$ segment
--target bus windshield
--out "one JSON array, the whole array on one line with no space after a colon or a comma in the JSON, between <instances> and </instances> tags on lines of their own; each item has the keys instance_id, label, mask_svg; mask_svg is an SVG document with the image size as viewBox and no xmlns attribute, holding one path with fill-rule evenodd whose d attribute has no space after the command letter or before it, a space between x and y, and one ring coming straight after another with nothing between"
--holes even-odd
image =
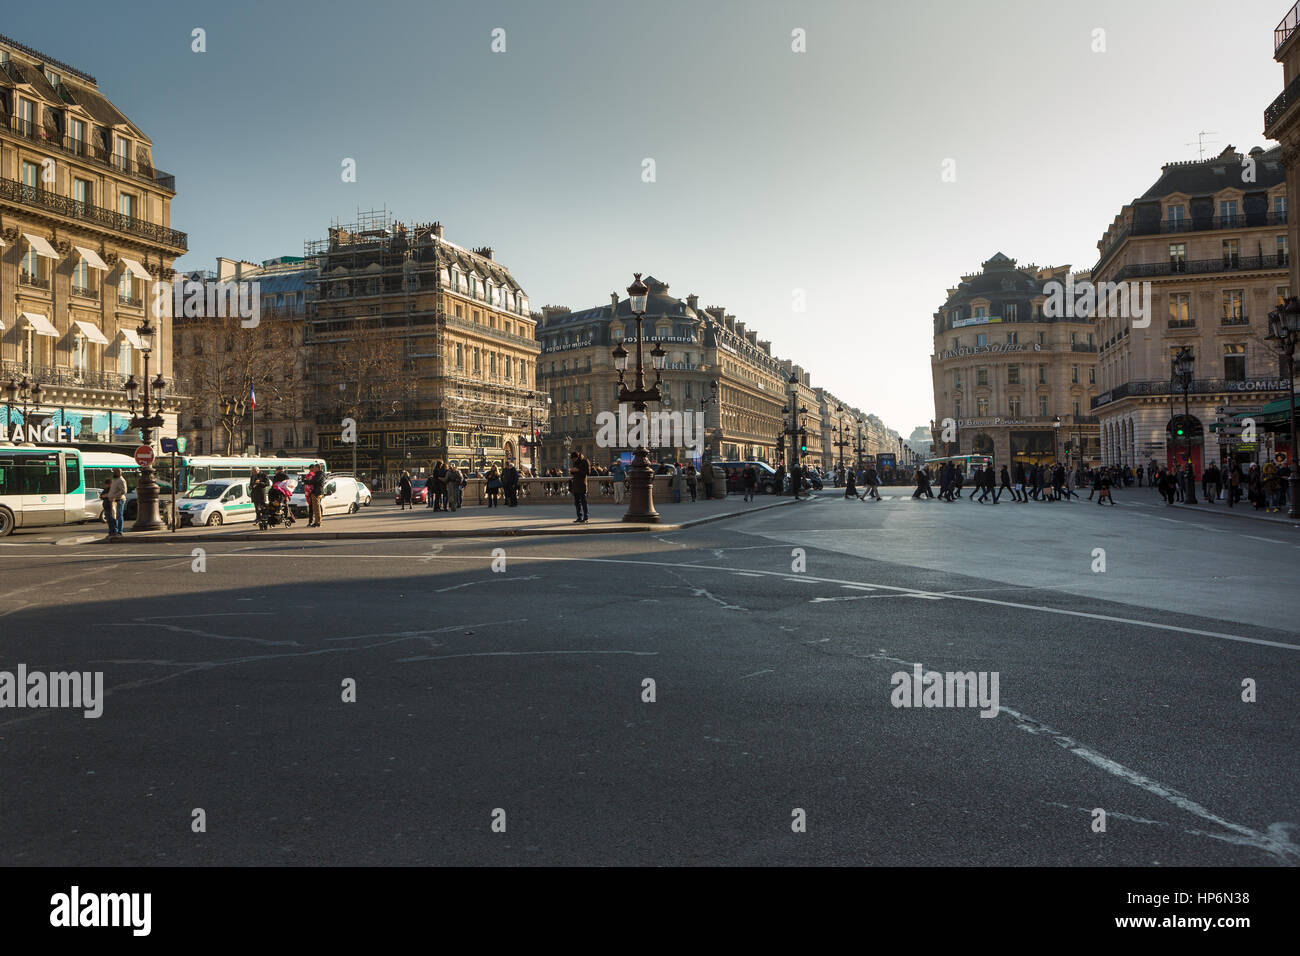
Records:
<instances>
[{"instance_id":1,"label":"bus windshield","mask_svg":"<svg viewBox=\"0 0 1300 956\"><path fill-rule=\"evenodd\" d=\"M202 483L193 487L182 496L187 499L214 499L220 497L225 490L226 485Z\"/></svg>"}]
</instances>

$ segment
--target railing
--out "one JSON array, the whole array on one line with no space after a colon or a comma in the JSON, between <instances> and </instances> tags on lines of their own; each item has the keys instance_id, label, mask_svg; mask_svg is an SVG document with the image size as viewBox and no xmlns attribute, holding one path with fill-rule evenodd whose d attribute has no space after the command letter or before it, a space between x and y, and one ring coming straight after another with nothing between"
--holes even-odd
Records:
<instances>
[{"instance_id":1,"label":"railing","mask_svg":"<svg viewBox=\"0 0 1300 956\"><path fill-rule=\"evenodd\" d=\"M1221 318L1221 326L1244 326L1249 324L1249 318L1243 314L1242 316L1225 316Z\"/></svg>"},{"instance_id":2,"label":"railing","mask_svg":"<svg viewBox=\"0 0 1300 956\"><path fill-rule=\"evenodd\" d=\"M130 295L123 295L119 293L116 300L117 303L122 306L139 308L143 306L143 298Z\"/></svg>"},{"instance_id":3,"label":"railing","mask_svg":"<svg viewBox=\"0 0 1300 956\"><path fill-rule=\"evenodd\" d=\"M44 209L70 218L91 222L121 232L126 233L184 251L188 248L187 234L97 206L82 202L36 187L32 187L15 180L0 178L0 198L35 208Z\"/></svg>"},{"instance_id":4,"label":"railing","mask_svg":"<svg viewBox=\"0 0 1300 956\"><path fill-rule=\"evenodd\" d=\"M72 285L71 290L71 295L97 300L99 297L99 291L95 288Z\"/></svg>"},{"instance_id":5,"label":"railing","mask_svg":"<svg viewBox=\"0 0 1300 956\"><path fill-rule=\"evenodd\" d=\"M19 380L25 377L44 386L77 387L120 392L127 376L111 371L78 370L72 367L54 367L8 362L0 364L0 386L12 379ZM163 380L168 383L164 394L166 399L188 395L189 382L172 378ZM0 393L0 404L6 403L6 397Z\"/></svg>"},{"instance_id":6,"label":"railing","mask_svg":"<svg viewBox=\"0 0 1300 956\"><path fill-rule=\"evenodd\" d=\"M1078 352L1083 352L1094 353L1098 351L1097 345L1088 343L1071 343L1071 351Z\"/></svg>"},{"instance_id":7,"label":"railing","mask_svg":"<svg viewBox=\"0 0 1300 956\"><path fill-rule=\"evenodd\" d=\"M1300 3L1296 3L1275 29L1275 54L1300 24Z\"/></svg>"},{"instance_id":8,"label":"railing","mask_svg":"<svg viewBox=\"0 0 1300 956\"><path fill-rule=\"evenodd\" d=\"M438 320L448 325L477 333L520 344L537 347L537 340L493 328L485 323L478 323L443 312L438 312Z\"/></svg>"},{"instance_id":9,"label":"railing","mask_svg":"<svg viewBox=\"0 0 1300 956\"><path fill-rule=\"evenodd\" d=\"M1256 392L1285 391L1291 386L1286 378L1228 380L1224 379L1192 380L1187 392L1198 395L1237 392ZM1182 385L1168 380L1126 382L1091 399L1091 407L1096 408L1129 396L1138 396L1182 394Z\"/></svg>"},{"instance_id":10,"label":"railing","mask_svg":"<svg viewBox=\"0 0 1300 956\"><path fill-rule=\"evenodd\" d=\"M1102 266L1129 237L1249 228L1285 226L1288 222L1288 212L1265 211L1238 214L1229 216L1196 215L1179 219L1166 219L1138 222L1130 225L1116 235L1102 253L1092 271L1095 280ZM1288 90L1297 85L1293 83Z\"/></svg>"},{"instance_id":11,"label":"railing","mask_svg":"<svg viewBox=\"0 0 1300 956\"><path fill-rule=\"evenodd\" d=\"M151 166L117 154L83 139L76 139L30 121L14 116L0 114L0 128L7 128L16 135L39 144L44 148L52 149L106 166L124 174L172 192L176 192L175 177Z\"/></svg>"},{"instance_id":12,"label":"railing","mask_svg":"<svg viewBox=\"0 0 1300 956\"><path fill-rule=\"evenodd\" d=\"M50 288L50 279L46 278L42 278L27 272L21 272L19 278L18 284L48 291Z\"/></svg>"},{"instance_id":13,"label":"railing","mask_svg":"<svg viewBox=\"0 0 1300 956\"><path fill-rule=\"evenodd\" d=\"M1258 256L1236 256L1226 259L1222 258L1202 260L1170 260L1154 263L1124 265L1118 270L1111 281L1120 281L1128 278L1186 274L1197 274L1286 268L1288 261L1287 254Z\"/></svg>"},{"instance_id":14,"label":"railing","mask_svg":"<svg viewBox=\"0 0 1300 956\"><path fill-rule=\"evenodd\" d=\"M1193 319L1180 320L1176 319L1169 319L1167 325L1170 330L1187 330L1196 328L1196 321Z\"/></svg>"}]
</instances>

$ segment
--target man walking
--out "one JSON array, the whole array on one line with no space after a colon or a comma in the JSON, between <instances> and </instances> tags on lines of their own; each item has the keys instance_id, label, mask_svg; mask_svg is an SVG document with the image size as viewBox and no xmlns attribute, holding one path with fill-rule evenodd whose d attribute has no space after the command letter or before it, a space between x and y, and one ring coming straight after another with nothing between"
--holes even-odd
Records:
<instances>
[{"instance_id":1,"label":"man walking","mask_svg":"<svg viewBox=\"0 0 1300 956\"><path fill-rule=\"evenodd\" d=\"M107 504L107 515L108 533L105 541L123 540L123 516L124 500L127 493L127 485L120 468L113 468L112 473L112 479L104 495L104 499Z\"/></svg>"},{"instance_id":2,"label":"man walking","mask_svg":"<svg viewBox=\"0 0 1300 956\"><path fill-rule=\"evenodd\" d=\"M320 528L323 516L322 500L325 486L324 469L317 466L313 466L306 480L305 495L308 499L310 519L308 526Z\"/></svg>"},{"instance_id":3,"label":"man walking","mask_svg":"<svg viewBox=\"0 0 1300 956\"><path fill-rule=\"evenodd\" d=\"M754 500L755 493L757 486L757 474L756 467L751 464L745 467L742 473L742 483L744 491L744 501L751 502Z\"/></svg>"},{"instance_id":4,"label":"man walking","mask_svg":"<svg viewBox=\"0 0 1300 956\"><path fill-rule=\"evenodd\" d=\"M587 493L587 480L590 473L590 465L587 459L578 452L570 452L570 489L573 495L577 517L574 523L586 523L589 519Z\"/></svg>"},{"instance_id":5,"label":"man walking","mask_svg":"<svg viewBox=\"0 0 1300 956\"><path fill-rule=\"evenodd\" d=\"M510 507L518 506L519 473L512 460L507 462L501 473L501 481L505 499L505 506Z\"/></svg>"},{"instance_id":6,"label":"man walking","mask_svg":"<svg viewBox=\"0 0 1300 956\"><path fill-rule=\"evenodd\" d=\"M627 477L627 473L621 460L615 462L610 471L613 486L614 504L620 504L624 502L625 486Z\"/></svg>"}]
</instances>

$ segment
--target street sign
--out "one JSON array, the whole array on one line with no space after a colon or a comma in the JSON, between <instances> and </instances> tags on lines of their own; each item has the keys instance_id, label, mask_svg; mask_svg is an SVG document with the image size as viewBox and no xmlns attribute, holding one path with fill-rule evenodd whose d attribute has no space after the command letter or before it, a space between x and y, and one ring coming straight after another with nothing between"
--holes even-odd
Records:
<instances>
[{"instance_id":1,"label":"street sign","mask_svg":"<svg viewBox=\"0 0 1300 956\"><path fill-rule=\"evenodd\" d=\"M161 440L161 451L166 454L173 454L178 451L177 444L177 439L164 437Z\"/></svg>"},{"instance_id":2,"label":"street sign","mask_svg":"<svg viewBox=\"0 0 1300 956\"><path fill-rule=\"evenodd\" d=\"M153 448L148 445L139 445L134 453L134 458L137 464L142 467L148 467L152 465L154 460L155 454Z\"/></svg>"},{"instance_id":3,"label":"street sign","mask_svg":"<svg viewBox=\"0 0 1300 956\"><path fill-rule=\"evenodd\" d=\"M187 443L187 439L184 437L178 437L176 440L176 451L181 454L186 453Z\"/></svg>"}]
</instances>

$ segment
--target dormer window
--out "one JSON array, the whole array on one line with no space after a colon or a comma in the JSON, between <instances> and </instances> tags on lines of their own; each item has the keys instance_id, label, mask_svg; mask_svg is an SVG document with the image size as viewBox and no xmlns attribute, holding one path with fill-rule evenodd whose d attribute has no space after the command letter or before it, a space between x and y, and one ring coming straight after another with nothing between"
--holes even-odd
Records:
<instances>
[{"instance_id":1,"label":"dormer window","mask_svg":"<svg viewBox=\"0 0 1300 956\"><path fill-rule=\"evenodd\" d=\"M49 69L45 68L44 75L51 87L57 90L60 86L61 80L60 74Z\"/></svg>"}]
</instances>

